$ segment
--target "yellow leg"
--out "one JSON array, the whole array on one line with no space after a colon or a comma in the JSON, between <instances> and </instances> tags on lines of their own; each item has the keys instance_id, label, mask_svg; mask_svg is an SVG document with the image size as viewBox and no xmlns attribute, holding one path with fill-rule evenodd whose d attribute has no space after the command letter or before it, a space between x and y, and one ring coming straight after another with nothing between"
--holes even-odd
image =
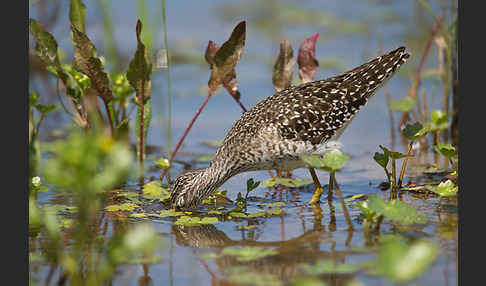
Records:
<instances>
[{"instance_id":1,"label":"yellow leg","mask_svg":"<svg viewBox=\"0 0 486 286\"><path fill-rule=\"evenodd\" d=\"M309 202L309 204L315 204L320 202L320 198L323 192L323 189L313 168L309 168L309 170L313 179L315 186L315 190L312 198Z\"/></svg>"}]
</instances>

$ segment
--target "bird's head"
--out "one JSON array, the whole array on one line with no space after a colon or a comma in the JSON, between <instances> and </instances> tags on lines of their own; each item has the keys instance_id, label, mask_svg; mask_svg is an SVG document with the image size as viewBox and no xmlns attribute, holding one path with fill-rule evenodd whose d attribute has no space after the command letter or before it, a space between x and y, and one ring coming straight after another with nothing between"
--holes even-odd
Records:
<instances>
[{"instance_id":1,"label":"bird's head","mask_svg":"<svg viewBox=\"0 0 486 286\"><path fill-rule=\"evenodd\" d=\"M211 181L205 174L206 169L202 168L204 169L199 169L187 171L181 174L175 181L171 187L171 203L172 207L177 208L190 208L195 207L201 203L215 188L211 183Z\"/></svg>"}]
</instances>

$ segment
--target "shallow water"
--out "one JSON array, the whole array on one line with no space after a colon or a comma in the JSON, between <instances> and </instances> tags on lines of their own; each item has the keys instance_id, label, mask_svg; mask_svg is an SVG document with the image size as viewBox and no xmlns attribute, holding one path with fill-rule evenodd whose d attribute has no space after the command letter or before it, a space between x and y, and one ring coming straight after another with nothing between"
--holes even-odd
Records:
<instances>
[{"instance_id":1,"label":"shallow water","mask_svg":"<svg viewBox=\"0 0 486 286\"><path fill-rule=\"evenodd\" d=\"M171 218L130 219L130 223L149 222L163 238L164 247L155 254L163 259L145 268L140 264L120 266L112 285L142 285L141 280L151 280L154 285L228 285L233 267L242 266L251 273L271 275L266 285L290 285L303 271L299 264L331 259L337 263L357 264L375 259L374 253L364 235L358 209L350 202L346 203L355 230L349 231L340 201L335 196L331 208L324 195L319 209L308 206L314 187L310 185L302 188L288 189L259 187L250 194L248 212L261 211L258 203L284 202L285 215L265 218L221 220L215 224L193 227L175 226ZM255 57L272 62L278 54L278 43L266 36L252 20L256 12L243 11L238 18L228 22L217 14L225 1L191 2L190 7L181 1L169 1L167 5L169 44L176 45L188 40L195 42L186 49L202 56L208 40L220 43L226 39L234 25L242 19L248 20L246 46L236 70L243 104L248 108L273 93L271 78L271 66ZM405 44L407 34L417 18L414 1L370 1L357 4L353 1L331 2L306 1L301 5L318 10L322 10L361 24L368 23L372 15L383 15L391 11L398 14L400 21L391 23L379 22L373 24L371 32L326 38L326 28L315 24L299 27L292 26L283 30L295 50L303 39L319 31L316 54L318 58L336 58L345 69L350 69L377 55L378 33L381 33L383 50L387 51ZM379 91L360 112L340 138L344 151L352 157L336 178L344 197L359 194L378 194L388 199L391 191L381 191L378 186L385 178L384 172L373 160L373 155L381 144L402 152L407 150L399 141L392 142L384 91ZM409 192L401 193L400 198L427 215L428 222L424 226L401 229L385 220L381 227L381 233L400 233L406 237L428 239L440 246L441 254L431 268L416 281L417 285L457 285L457 210L455 202L446 200L438 207L439 198ZM219 91L210 101L192 129L179 152L177 159L192 163L192 167L205 167L208 163L194 163L197 154L213 154L216 150L201 143L207 140L222 139L241 114L241 109L225 92ZM206 66L187 63L171 66L172 118L172 149L182 133L204 98L209 73ZM153 74L152 80L153 116L147 143L155 149L148 155L147 166L153 166L153 160L167 155L161 151L167 147L167 88L164 70ZM136 48L135 36L136 4L114 6L113 14L118 45L129 58ZM248 262L240 262L230 256L208 259L200 256L205 253L218 253L226 246L257 246L277 250L279 254ZM245 193L247 179L262 181L269 178L268 171L242 173L228 180L220 189L227 190L229 199L235 199L238 192ZM330 285L344 285L354 278L366 285L393 285L388 280L360 272L343 275L334 274L320 277ZM101 54L103 43L100 17L96 2L86 1L88 10L87 30ZM398 74L387 85L393 99L398 99L406 95L410 86L409 78ZM61 119L47 122L41 132L41 140L51 140L51 130L60 128L69 121L60 112L52 117ZM52 32L62 48L71 53L68 26L57 24ZM47 275L48 265L40 265L30 273L41 280ZM315 79L325 78L337 74L337 70L320 68L316 74ZM430 151L420 158L411 160L410 165L434 161L434 154ZM310 179L309 171L301 169L292 172L293 178ZM440 94L440 85L433 81L424 81L423 87L429 90L436 88ZM39 201L52 202L57 200L52 193L40 194ZM414 70L421 50L417 50L408 64ZM182 165L176 163L170 173L173 178L182 171ZM328 173L317 172L322 185L328 183ZM146 205L147 212L156 212L164 207L160 205ZM42 85L34 80L30 87L42 93ZM429 108L439 105L440 98L432 96ZM152 169L145 176L158 178L161 172ZM124 189L139 189L134 179ZM236 229L248 225L255 225L250 229ZM434 10L439 11L439 4L431 4ZM161 33L158 37L158 47L162 46ZM67 12L58 22L65 23ZM109 223L108 236L113 231ZM436 65L436 60L432 59L429 64ZM411 172L405 181L413 178ZM34 9L30 16L36 18ZM395 122L400 114L395 113Z\"/></svg>"}]
</instances>

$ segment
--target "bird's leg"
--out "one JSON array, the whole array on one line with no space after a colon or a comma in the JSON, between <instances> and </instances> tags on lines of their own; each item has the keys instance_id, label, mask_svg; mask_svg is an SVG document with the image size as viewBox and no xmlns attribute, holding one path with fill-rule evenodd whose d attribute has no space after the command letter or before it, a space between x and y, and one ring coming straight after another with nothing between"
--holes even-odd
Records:
<instances>
[{"instance_id":1,"label":"bird's leg","mask_svg":"<svg viewBox=\"0 0 486 286\"><path fill-rule=\"evenodd\" d=\"M277 175L279 178L282 178L282 170L280 169L276 169Z\"/></svg>"},{"instance_id":2,"label":"bird's leg","mask_svg":"<svg viewBox=\"0 0 486 286\"><path fill-rule=\"evenodd\" d=\"M314 168L309 168L309 170L315 185L315 190L312 198L309 202L309 204L313 204L318 203L320 202L320 198L323 192L323 189L321 185L315 172Z\"/></svg>"}]
</instances>

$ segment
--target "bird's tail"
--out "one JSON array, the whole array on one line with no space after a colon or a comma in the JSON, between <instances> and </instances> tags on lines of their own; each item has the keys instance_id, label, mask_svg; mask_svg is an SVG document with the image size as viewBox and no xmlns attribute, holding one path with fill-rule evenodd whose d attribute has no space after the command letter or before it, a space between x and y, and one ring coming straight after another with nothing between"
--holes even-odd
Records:
<instances>
[{"instance_id":1,"label":"bird's tail","mask_svg":"<svg viewBox=\"0 0 486 286\"><path fill-rule=\"evenodd\" d=\"M350 89L350 93L353 93L353 88L357 95L358 94L367 98L368 98L392 76L398 69L409 58L410 54L406 52L406 47L401 47L376 58L341 75L342 79L341 80L343 87L347 85ZM362 93L357 91L361 89ZM366 88L366 91L362 90Z\"/></svg>"}]
</instances>

